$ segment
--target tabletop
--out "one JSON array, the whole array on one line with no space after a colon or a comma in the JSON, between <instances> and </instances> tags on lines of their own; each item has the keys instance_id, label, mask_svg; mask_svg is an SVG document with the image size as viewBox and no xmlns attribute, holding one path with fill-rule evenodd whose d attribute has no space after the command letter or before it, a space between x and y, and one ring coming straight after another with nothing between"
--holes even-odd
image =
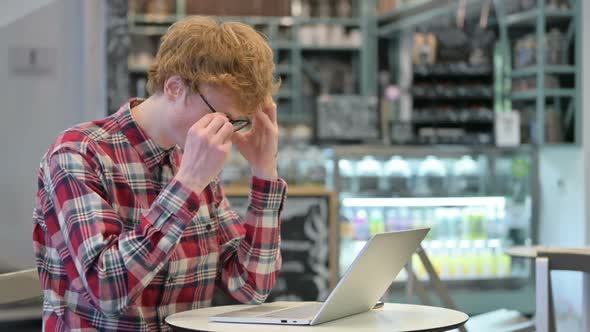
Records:
<instances>
[{"instance_id":1,"label":"tabletop","mask_svg":"<svg viewBox=\"0 0 590 332\"><path fill-rule=\"evenodd\" d=\"M171 315L166 318L166 322L176 331L238 331L243 332L290 331L303 330L307 332L320 331L326 332L335 331L361 331L365 332L380 331L445 331L456 328L464 324L470 318L464 313L454 310L430 306L403 304L386 303L382 308L355 315L350 316L313 326L274 325L266 324L244 324L208 322L208 316L217 315L224 312L251 307L253 305L239 305L212 307L187 311Z\"/></svg>"},{"instance_id":2,"label":"tabletop","mask_svg":"<svg viewBox=\"0 0 590 332\"><path fill-rule=\"evenodd\" d=\"M506 248L505 253L510 256L514 257L525 258L530 258L532 259L537 257L539 252L547 254L581 254L590 255L590 247L568 247L546 246L537 245L535 246L517 246Z\"/></svg>"},{"instance_id":3,"label":"tabletop","mask_svg":"<svg viewBox=\"0 0 590 332\"><path fill-rule=\"evenodd\" d=\"M513 246L515 247L510 247L505 249L505 253L510 256L514 257L525 258L536 258L537 254L537 251L543 247L540 246Z\"/></svg>"}]
</instances>

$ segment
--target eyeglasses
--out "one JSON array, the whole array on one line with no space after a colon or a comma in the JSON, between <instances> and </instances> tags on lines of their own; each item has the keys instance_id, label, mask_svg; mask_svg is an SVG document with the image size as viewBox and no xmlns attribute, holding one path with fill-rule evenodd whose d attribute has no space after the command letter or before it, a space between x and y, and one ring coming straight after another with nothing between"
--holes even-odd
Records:
<instances>
[{"instance_id":1,"label":"eyeglasses","mask_svg":"<svg viewBox=\"0 0 590 332\"><path fill-rule=\"evenodd\" d=\"M233 131L236 132L240 131L250 126L251 122L251 120L247 119L243 119L231 120L230 118L229 122L233 125ZM205 98L200 92L199 94L200 96L203 101L209 108L213 113L219 113L213 107Z\"/></svg>"}]
</instances>

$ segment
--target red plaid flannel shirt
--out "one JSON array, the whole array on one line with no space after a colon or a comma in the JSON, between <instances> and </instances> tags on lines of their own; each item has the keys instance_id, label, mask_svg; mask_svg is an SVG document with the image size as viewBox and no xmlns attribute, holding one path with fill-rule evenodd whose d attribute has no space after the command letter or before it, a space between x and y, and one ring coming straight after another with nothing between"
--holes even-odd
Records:
<instances>
[{"instance_id":1,"label":"red plaid flannel shirt","mask_svg":"<svg viewBox=\"0 0 590 332\"><path fill-rule=\"evenodd\" d=\"M177 312L210 306L216 285L237 300L246 303L259 303L264 301L275 283L281 265L280 244L280 215L285 197L286 184L283 180L271 181L252 178L250 204L246 218L242 221L231 208L217 179L198 195L173 178L182 157L179 149L164 150L146 135L132 118L130 108L141 101L133 99L113 115L102 120L79 125L62 133L43 158L40 166L33 232L35 260L44 292L43 323L46 331L146 331L169 330L164 321L165 317Z\"/></svg>"}]
</instances>

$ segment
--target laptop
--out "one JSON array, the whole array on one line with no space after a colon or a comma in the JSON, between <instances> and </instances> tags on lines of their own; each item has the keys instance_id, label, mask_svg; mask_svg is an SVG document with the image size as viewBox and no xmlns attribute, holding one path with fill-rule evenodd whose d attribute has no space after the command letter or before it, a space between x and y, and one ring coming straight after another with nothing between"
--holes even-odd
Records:
<instances>
[{"instance_id":1,"label":"laptop","mask_svg":"<svg viewBox=\"0 0 590 332\"><path fill-rule=\"evenodd\" d=\"M371 237L343 276L324 302L273 302L254 306L244 309L234 310L209 317L209 321L216 322L269 324L298 325L315 325L356 314L369 311L382 296L429 231L429 228L424 228L397 232L390 232L377 234Z\"/></svg>"}]
</instances>

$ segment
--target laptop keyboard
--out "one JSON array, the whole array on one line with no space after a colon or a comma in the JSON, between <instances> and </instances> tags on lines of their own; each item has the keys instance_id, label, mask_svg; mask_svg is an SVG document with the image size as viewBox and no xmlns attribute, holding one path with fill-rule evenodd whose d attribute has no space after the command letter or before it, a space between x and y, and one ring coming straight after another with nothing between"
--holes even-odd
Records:
<instances>
[{"instance_id":1,"label":"laptop keyboard","mask_svg":"<svg viewBox=\"0 0 590 332\"><path fill-rule=\"evenodd\" d=\"M323 303L312 303L283 310L276 311L271 313L260 316L260 317L277 318L288 318L299 319L308 318L315 315L321 307Z\"/></svg>"}]
</instances>

